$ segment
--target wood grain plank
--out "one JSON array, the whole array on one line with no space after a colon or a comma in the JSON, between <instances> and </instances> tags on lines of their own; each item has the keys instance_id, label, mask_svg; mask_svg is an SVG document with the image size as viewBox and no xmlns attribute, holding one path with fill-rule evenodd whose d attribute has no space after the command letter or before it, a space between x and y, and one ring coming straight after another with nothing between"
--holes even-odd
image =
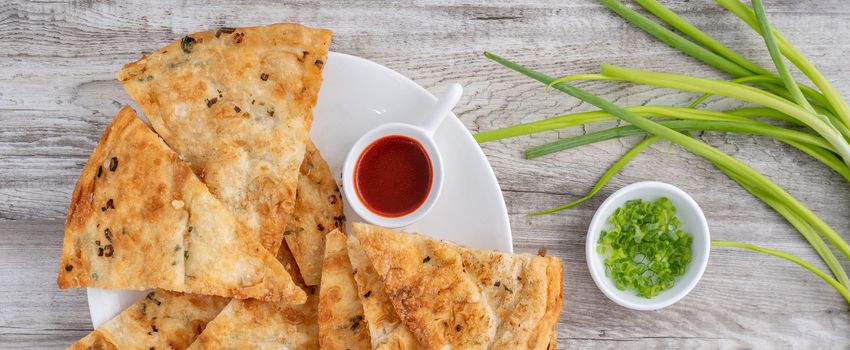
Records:
<instances>
[{"instance_id":1,"label":"wood grain plank","mask_svg":"<svg viewBox=\"0 0 850 350\"><path fill-rule=\"evenodd\" d=\"M58 257L61 253L62 231L63 221L44 221L40 222L16 220L17 221L0 221L0 272L2 279L0 290L0 348L16 349L37 348L64 348L91 331L91 326L84 289L60 290L56 284L56 279L58 272Z\"/></svg>"}]
</instances>

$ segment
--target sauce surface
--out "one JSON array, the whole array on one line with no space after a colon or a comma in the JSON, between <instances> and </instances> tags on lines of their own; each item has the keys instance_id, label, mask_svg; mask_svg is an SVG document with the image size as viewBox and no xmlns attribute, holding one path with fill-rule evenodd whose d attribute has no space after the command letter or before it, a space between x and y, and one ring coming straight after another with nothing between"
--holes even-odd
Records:
<instances>
[{"instance_id":1,"label":"sauce surface","mask_svg":"<svg viewBox=\"0 0 850 350\"><path fill-rule=\"evenodd\" d=\"M398 217L406 215L418 209L426 200L431 188L433 175L430 158L421 144L414 139L399 135L392 135L380 138L368 146L359 157L356 165L354 182L358 196L367 208L376 214L386 217Z\"/></svg>"}]
</instances>

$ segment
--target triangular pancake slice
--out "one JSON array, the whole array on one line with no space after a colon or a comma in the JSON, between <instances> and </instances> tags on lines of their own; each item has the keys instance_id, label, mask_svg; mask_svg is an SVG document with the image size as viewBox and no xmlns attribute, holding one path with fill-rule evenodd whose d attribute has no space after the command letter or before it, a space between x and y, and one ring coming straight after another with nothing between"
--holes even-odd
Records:
<instances>
[{"instance_id":1,"label":"triangular pancake slice","mask_svg":"<svg viewBox=\"0 0 850 350\"><path fill-rule=\"evenodd\" d=\"M319 284L321 274L322 254L326 232L330 232L334 228L342 227L345 221L343 210L342 197L328 166L312 142L308 142L307 151L301 166L294 211L287 222L286 230L284 234L285 242L281 244L277 254L277 258L299 285L310 286Z\"/></svg>"},{"instance_id":2,"label":"triangular pancake slice","mask_svg":"<svg viewBox=\"0 0 850 350\"><path fill-rule=\"evenodd\" d=\"M327 268L322 276L323 280L319 294L312 293L304 305L294 305L246 300L233 300L208 326L189 349L231 348L236 349L290 348L295 349L369 349L368 334L362 320L362 308L359 304L351 275L350 264L346 269L347 255L339 247L345 248L345 239L343 234L336 230L327 236L331 254L325 260ZM340 315L353 315L341 323L345 327L339 327L334 323L331 329L322 326L327 326ZM306 287L311 291L316 291L315 287ZM319 311L320 305L324 305L324 311ZM325 286L325 278L330 285ZM350 291L342 291L346 287Z\"/></svg>"},{"instance_id":3,"label":"triangular pancake slice","mask_svg":"<svg viewBox=\"0 0 850 350\"><path fill-rule=\"evenodd\" d=\"M341 195L326 163L310 140L301 165L296 196L296 203L292 213L289 217L284 235L285 240L280 246L276 256L293 278L298 285L304 287L318 285L321 277L321 265L325 234L334 228L342 226L345 220L342 204Z\"/></svg>"},{"instance_id":4,"label":"triangular pancake slice","mask_svg":"<svg viewBox=\"0 0 850 350\"><path fill-rule=\"evenodd\" d=\"M325 246L325 235L335 229L342 227L345 221L342 197L328 165L312 142L308 142L305 156L300 168L296 201L292 217L288 222L285 234L286 246L290 249L306 285L318 285L320 280L322 267L322 251Z\"/></svg>"},{"instance_id":5,"label":"triangular pancake slice","mask_svg":"<svg viewBox=\"0 0 850 350\"><path fill-rule=\"evenodd\" d=\"M309 292L307 300L304 304L298 305L250 300L233 300L210 324L191 346L191 349L319 349L318 298L315 287L307 287L298 273L293 278L298 285ZM284 264L295 264L294 260L283 244L276 258ZM298 271L297 265L293 271Z\"/></svg>"},{"instance_id":6,"label":"triangular pancake slice","mask_svg":"<svg viewBox=\"0 0 850 350\"><path fill-rule=\"evenodd\" d=\"M179 350L188 348L211 320L229 303L230 299L214 296L178 293L159 290L136 303L148 305L132 306L124 311L117 317L70 347L70 349L110 349L114 347L120 349L134 349L145 350L151 347ZM283 244L276 258L284 264L295 264L294 260ZM160 323L158 332L152 332L150 327L154 327L156 318L168 320L169 327L164 329ZM267 312L267 307L257 307L246 310L245 305L240 305L238 312ZM293 266L293 280L300 286L304 286L299 274L297 266ZM146 313L138 310L150 309L154 305L162 305L162 311L155 313ZM302 338L300 344L315 344L314 340ZM187 320L179 324L173 320ZM180 307L171 307L176 304Z\"/></svg>"},{"instance_id":7,"label":"triangular pancake slice","mask_svg":"<svg viewBox=\"0 0 850 350\"><path fill-rule=\"evenodd\" d=\"M359 292L359 296L364 312L364 317L369 329L372 347L374 349L412 350L421 348L408 329L404 326L396 313L388 296L384 291L382 280L373 267L357 238L352 235L348 237L347 245L350 262L354 270L352 273Z\"/></svg>"},{"instance_id":8,"label":"triangular pancake slice","mask_svg":"<svg viewBox=\"0 0 850 350\"><path fill-rule=\"evenodd\" d=\"M131 108L125 106L111 123L89 159L75 188L66 224L58 282L61 288L85 287L141 290L151 288L160 288L179 292L302 303L307 299L304 291L295 285L283 266L248 233L194 175L188 165L139 119Z\"/></svg>"},{"instance_id":9,"label":"triangular pancake slice","mask_svg":"<svg viewBox=\"0 0 850 350\"><path fill-rule=\"evenodd\" d=\"M477 282L493 311L498 324L497 331L490 349L555 349L555 327L560 316L563 295L562 276L562 265L557 258L497 252L458 247L466 270Z\"/></svg>"},{"instance_id":10,"label":"triangular pancake slice","mask_svg":"<svg viewBox=\"0 0 850 350\"><path fill-rule=\"evenodd\" d=\"M316 102L331 36L328 30L307 28L297 24L275 24L269 26L238 28L222 28L188 35L124 67L117 75L128 93L138 104L158 134L191 164L193 170L232 214L241 221L264 247L274 254L281 244L288 216L294 205L300 165L303 159L312 121L312 109Z\"/></svg>"},{"instance_id":11,"label":"triangular pancake slice","mask_svg":"<svg viewBox=\"0 0 850 350\"><path fill-rule=\"evenodd\" d=\"M288 222L286 240L294 244L282 244L276 257L290 271L296 284L308 290L314 290L304 284L314 260L318 260L313 283L318 285L321 272L325 232L343 224L342 204L337 187L325 162L311 141L307 146L308 150L302 163L298 189L298 196L293 219ZM234 301L222 315L211 323L210 330L200 338L194 348L211 348L232 347L259 348L266 347L277 348L289 346L310 349L319 347L319 324L317 318L317 297L311 296L306 304L296 306L270 303L238 302ZM357 334L356 330L366 330L358 324L355 330L345 329L348 333ZM343 348L357 349L353 344ZM296 264L295 254L302 260ZM331 194L337 197L333 200L329 200ZM349 288L354 288L352 281ZM303 280L301 272L305 272Z\"/></svg>"},{"instance_id":12,"label":"triangular pancake slice","mask_svg":"<svg viewBox=\"0 0 850 350\"><path fill-rule=\"evenodd\" d=\"M433 240L422 235L398 232L370 225L354 223L354 232L384 285L384 289L400 318L418 341L429 349L447 348L546 349L553 347L554 331L562 308L563 286L562 264L558 258L504 253L466 248L453 243Z\"/></svg>"},{"instance_id":13,"label":"triangular pancake slice","mask_svg":"<svg viewBox=\"0 0 850 350\"><path fill-rule=\"evenodd\" d=\"M99 327L68 348L73 350L96 349L170 349L179 350L186 349L205 328L208 322L214 318L227 303L228 299L220 297L188 294L156 290L129 307L114 318Z\"/></svg>"},{"instance_id":14,"label":"triangular pancake slice","mask_svg":"<svg viewBox=\"0 0 850 350\"><path fill-rule=\"evenodd\" d=\"M197 350L206 349L301 349L308 350L319 349L317 312L318 296L315 292L309 295L305 303L298 305L258 301L253 299L241 300L233 299L216 318L211 321L203 332L189 348Z\"/></svg>"},{"instance_id":15,"label":"triangular pancake slice","mask_svg":"<svg viewBox=\"0 0 850 350\"><path fill-rule=\"evenodd\" d=\"M348 250L346 246L346 236L337 229L327 235L321 274L321 283L319 295L319 340L321 349L371 349L369 330L364 321L363 306L359 299L357 287L354 280L352 267L348 257Z\"/></svg>"}]
</instances>

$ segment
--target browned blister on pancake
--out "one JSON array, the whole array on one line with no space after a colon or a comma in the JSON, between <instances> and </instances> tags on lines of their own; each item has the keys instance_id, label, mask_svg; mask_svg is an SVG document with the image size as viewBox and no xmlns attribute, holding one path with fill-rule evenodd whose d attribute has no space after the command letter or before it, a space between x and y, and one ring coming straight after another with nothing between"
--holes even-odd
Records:
<instances>
[{"instance_id":1,"label":"browned blister on pancake","mask_svg":"<svg viewBox=\"0 0 850 350\"><path fill-rule=\"evenodd\" d=\"M298 184L297 197L292 217L288 222L284 237L288 248L297 264L306 285L318 285L321 275L323 250L325 245L325 235L335 229L344 227L345 217L343 213L343 207L342 196L333 177L330 169L315 146L309 141L305 156L300 168L300 175Z\"/></svg>"},{"instance_id":2,"label":"browned blister on pancake","mask_svg":"<svg viewBox=\"0 0 850 350\"><path fill-rule=\"evenodd\" d=\"M354 223L354 232L369 260L382 281L384 290L399 317L420 344L429 349L457 348L530 349L546 349L553 345L554 332L562 307L562 263L556 258L504 253L466 248L453 243L433 240L421 235L394 231L370 225Z\"/></svg>"},{"instance_id":3,"label":"browned blister on pancake","mask_svg":"<svg viewBox=\"0 0 850 350\"><path fill-rule=\"evenodd\" d=\"M297 305L268 302L256 302L252 300L238 301L234 300L220 316L213 320L210 326L192 347L194 349L222 348L243 349L277 349L281 348L304 349L319 349L320 323L318 317L319 298L316 287L308 287L300 277L297 266L291 254L284 243L278 253L277 258L283 265L290 265L286 270L293 271L295 283L310 293L306 303Z\"/></svg>"},{"instance_id":4,"label":"browned blister on pancake","mask_svg":"<svg viewBox=\"0 0 850 350\"><path fill-rule=\"evenodd\" d=\"M360 300L364 310L364 317L369 328L370 336L373 349L400 350L409 350L421 348L411 333L402 323L384 289L382 278L375 270L357 238L352 235L348 237L347 244L349 259L354 270L353 274L359 293Z\"/></svg>"},{"instance_id":5,"label":"browned blister on pancake","mask_svg":"<svg viewBox=\"0 0 850 350\"><path fill-rule=\"evenodd\" d=\"M139 120L131 108L125 107L111 123L85 166L73 193L70 211L66 222L58 284L62 288L85 287L141 290L151 288L160 288L174 291L242 298L252 298L299 303L306 299L304 292L296 286L281 264L255 240L248 230L235 219L192 172L188 165L151 130Z\"/></svg>"},{"instance_id":6,"label":"browned blister on pancake","mask_svg":"<svg viewBox=\"0 0 850 350\"><path fill-rule=\"evenodd\" d=\"M152 348L181 350L186 349L205 328L207 324L218 314L227 303L228 299L221 297L197 295L157 290L147 294L146 296L69 347L74 350L95 349L132 349L147 350Z\"/></svg>"},{"instance_id":7,"label":"browned blister on pancake","mask_svg":"<svg viewBox=\"0 0 850 350\"><path fill-rule=\"evenodd\" d=\"M117 75L131 97L138 103L158 134L191 164L193 171L206 183L210 190L256 237L270 252L276 253L282 241L288 215L292 211L295 200L299 166L303 160L312 118L312 109L316 102L331 36L328 30L307 28L296 24L275 24L269 26L238 28L223 28L188 35L124 67Z\"/></svg>"},{"instance_id":8,"label":"browned blister on pancake","mask_svg":"<svg viewBox=\"0 0 850 350\"><path fill-rule=\"evenodd\" d=\"M555 335L555 326L560 315L562 300L562 273L560 260L556 258L471 249L458 246L466 271L477 283L493 313L493 317L498 324L497 329L491 349L547 349ZM554 342L550 347L554 349Z\"/></svg>"},{"instance_id":9,"label":"browned blister on pancake","mask_svg":"<svg viewBox=\"0 0 850 350\"><path fill-rule=\"evenodd\" d=\"M354 280L352 267L349 260L345 233L335 230L327 235L321 274L321 282L319 298L319 341L322 349L371 349L369 330L363 312L363 306L358 296L358 290Z\"/></svg>"},{"instance_id":10,"label":"browned blister on pancake","mask_svg":"<svg viewBox=\"0 0 850 350\"><path fill-rule=\"evenodd\" d=\"M263 302L251 299L245 300L232 300L217 317L210 322L204 331L188 349L301 349L308 350L319 349L317 313L318 299L318 294L312 291L304 304L298 305L268 302Z\"/></svg>"}]
</instances>

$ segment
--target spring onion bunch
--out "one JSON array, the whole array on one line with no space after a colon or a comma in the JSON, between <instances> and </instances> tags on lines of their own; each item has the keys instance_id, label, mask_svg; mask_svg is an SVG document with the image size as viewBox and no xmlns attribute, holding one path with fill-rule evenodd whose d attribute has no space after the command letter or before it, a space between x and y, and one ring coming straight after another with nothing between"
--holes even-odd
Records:
<instances>
[{"instance_id":1,"label":"spring onion bunch","mask_svg":"<svg viewBox=\"0 0 850 350\"><path fill-rule=\"evenodd\" d=\"M850 244L815 213L767 177L731 156L691 136L688 131L715 131L750 134L774 138L804 152L850 181L850 107L821 72L769 23L761 0L752 0L752 9L738 0L715 0L749 25L763 38L777 73L753 63L691 24L655 0L634 0L673 30L635 11L616 0L599 0L606 6L631 23L669 45L734 77L731 82L603 64L600 74L577 74L556 79L493 54L485 53L486 57L555 89L598 107L599 111L574 113L476 134L476 141L484 142L617 119L631 124L536 146L526 151L526 158L534 158L579 146L620 137L647 135L644 139L610 167L586 196L573 202L532 215L546 214L573 207L591 198L631 160L654 143L663 139L680 146L709 160L720 170L781 215L809 242L830 270L832 276L789 254L737 242L714 242L714 246L743 248L785 258L813 272L833 286L850 304L850 278L830 248L830 244L846 258L850 258ZM651 106L622 107L569 84L576 80L603 80L628 82L702 93L689 107ZM714 95L743 101L759 106L725 111L715 111L698 108L704 100ZM786 59L808 77L815 86L811 87L792 78Z\"/></svg>"}]
</instances>

